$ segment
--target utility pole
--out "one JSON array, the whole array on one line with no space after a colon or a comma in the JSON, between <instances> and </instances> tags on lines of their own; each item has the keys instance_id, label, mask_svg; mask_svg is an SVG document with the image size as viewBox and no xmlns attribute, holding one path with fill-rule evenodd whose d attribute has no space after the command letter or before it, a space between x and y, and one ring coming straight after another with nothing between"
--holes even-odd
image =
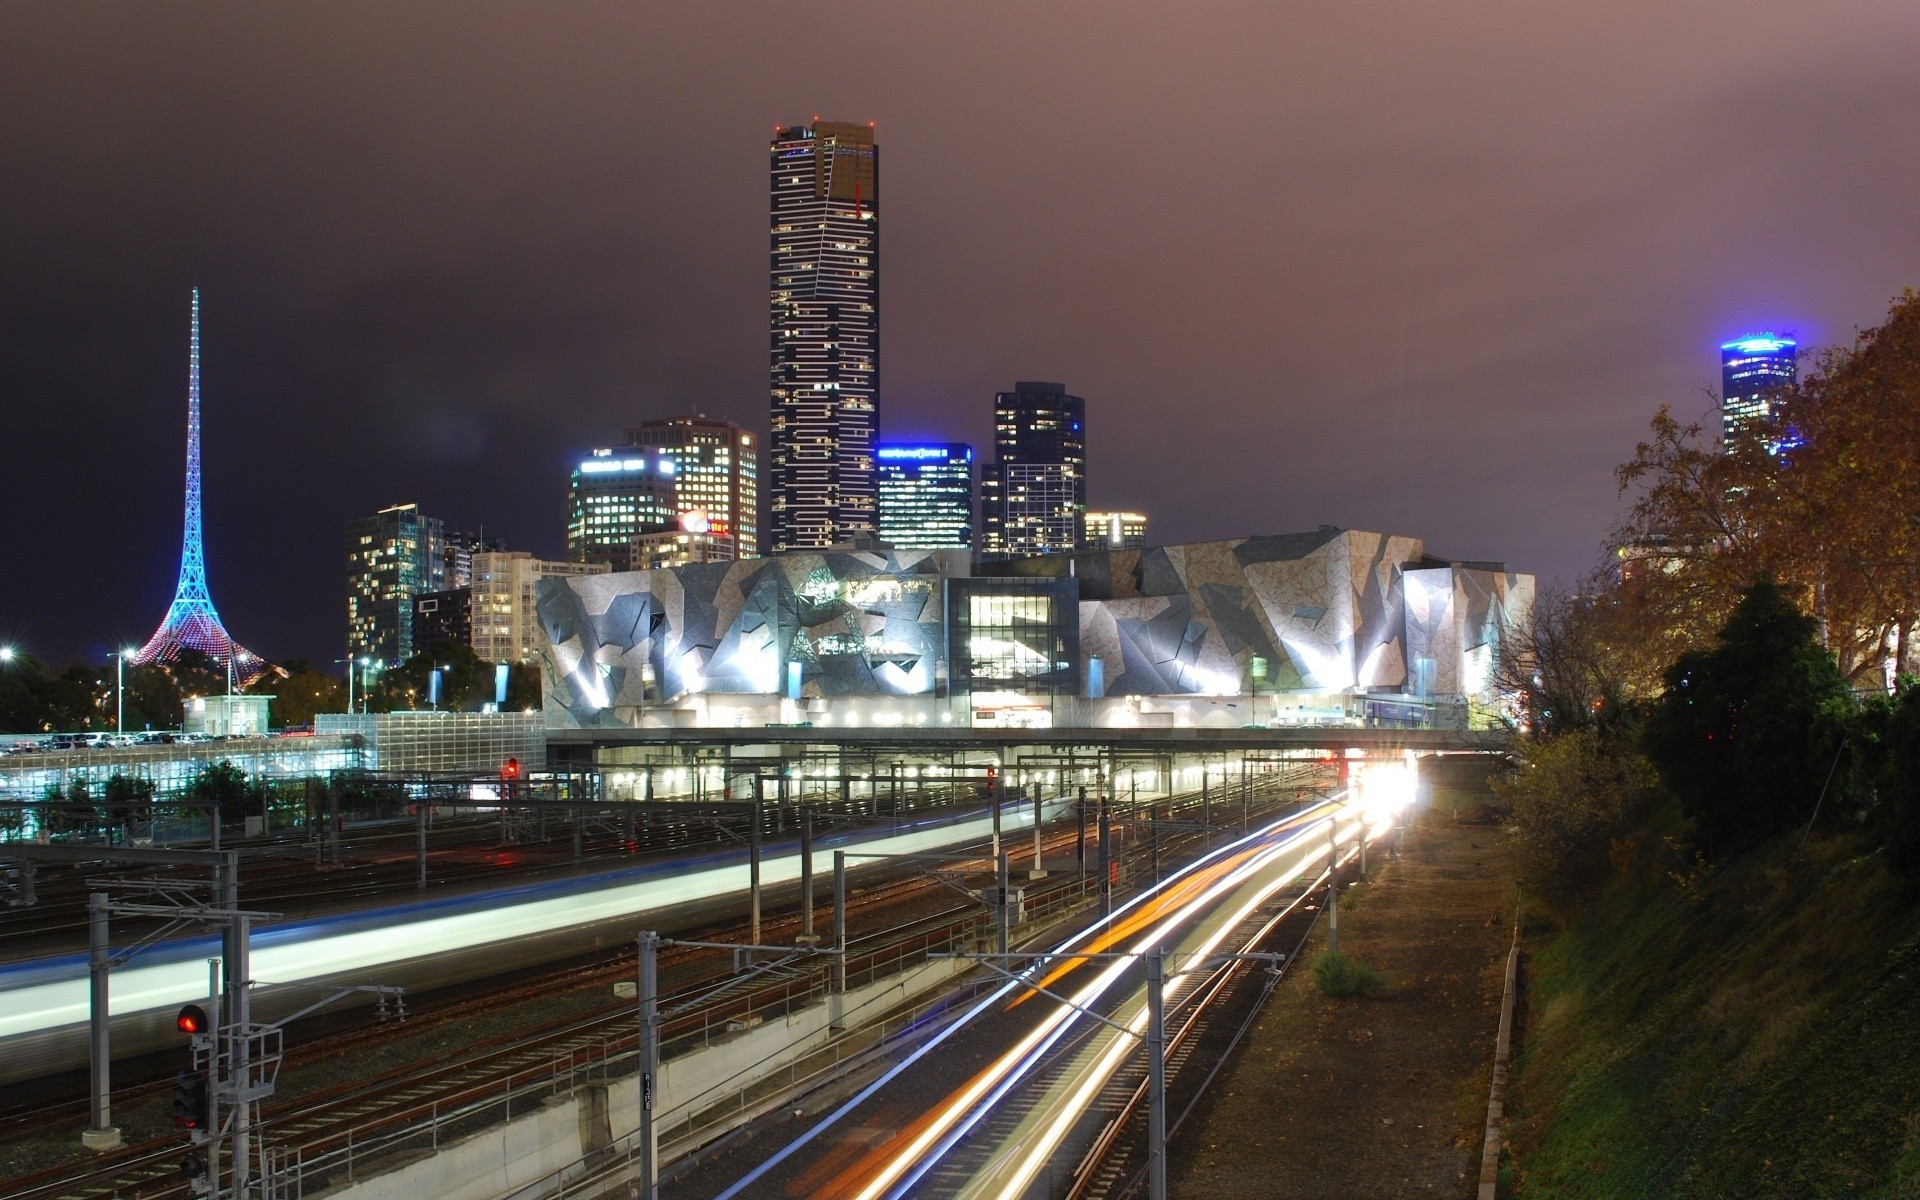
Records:
<instances>
[{"instance_id":1,"label":"utility pole","mask_svg":"<svg viewBox=\"0 0 1920 1200\"><path fill-rule=\"evenodd\" d=\"M1009 951L1010 896L1009 889L1009 865L1007 853L1001 852L996 855L998 893L996 906L997 922L997 952L1004 957Z\"/></svg>"},{"instance_id":2,"label":"utility pole","mask_svg":"<svg viewBox=\"0 0 1920 1200\"><path fill-rule=\"evenodd\" d=\"M1112 913L1113 899L1113 879L1114 869L1111 845L1111 818L1103 790L1098 800L1098 829L1100 886L1103 904L1103 916L1110 917Z\"/></svg>"},{"instance_id":3,"label":"utility pole","mask_svg":"<svg viewBox=\"0 0 1920 1200\"><path fill-rule=\"evenodd\" d=\"M762 919L761 906L761 824L762 810L761 779L756 775L754 782L754 794L750 819L749 854L750 926L750 942L757 945L761 942Z\"/></svg>"}]
</instances>

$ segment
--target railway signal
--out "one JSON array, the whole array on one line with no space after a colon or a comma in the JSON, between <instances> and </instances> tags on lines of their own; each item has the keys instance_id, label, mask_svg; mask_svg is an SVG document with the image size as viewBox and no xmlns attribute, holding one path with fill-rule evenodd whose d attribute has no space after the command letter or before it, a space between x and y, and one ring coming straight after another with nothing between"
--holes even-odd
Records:
<instances>
[{"instance_id":1,"label":"railway signal","mask_svg":"<svg viewBox=\"0 0 1920 1200\"><path fill-rule=\"evenodd\" d=\"M199 1035L207 1032L210 1024L208 1016L204 1008L196 1004L189 1004L182 1007L176 1018L177 1029L182 1033L190 1035Z\"/></svg>"},{"instance_id":2,"label":"railway signal","mask_svg":"<svg viewBox=\"0 0 1920 1200\"><path fill-rule=\"evenodd\" d=\"M172 1094L173 1120L176 1127L197 1131L207 1130L209 1123L208 1089L204 1077L196 1070L183 1070L175 1075Z\"/></svg>"}]
</instances>

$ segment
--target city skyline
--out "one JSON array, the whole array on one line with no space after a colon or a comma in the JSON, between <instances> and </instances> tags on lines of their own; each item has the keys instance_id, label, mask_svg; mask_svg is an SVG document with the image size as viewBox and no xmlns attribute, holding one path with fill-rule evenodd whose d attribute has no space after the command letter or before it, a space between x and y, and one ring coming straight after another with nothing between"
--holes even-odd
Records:
<instances>
[{"instance_id":1,"label":"city skyline","mask_svg":"<svg viewBox=\"0 0 1920 1200\"><path fill-rule=\"evenodd\" d=\"M1015 377L1065 378L1100 409L1092 506L1150 512L1157 543L1320 525L1418 529L1446 552L1494 555L1551 579L1585 568L1618 508L1610 477L1661 402L1705 420L1719 344L1754 329L1791 328L1804 348L1848 341L1912 275L1920 241L1891 198L1911 193L1917 88L1890 50L1920 31L1915 13L1889 6L1839 29L1783 6L1741 26L1684 15L1659 33L1542 13L1518 22L1499 55L1476 45L1477 22L1413 13L1388 31L1322 15L1281 35L1271 16L1220 7L1174 19L1126 10L1085 49L1085 64L1013 97L989 82L1056 57L1085 32L1049 16L867 16L877 58L936 41L948 50L935 69L824 84L807 67L832 41L783 15L750 47L698 15L670 14L640 42L619 19L476 22L475 53L524 50L527 78L578 77L579 90L499 88L458 58L424 56L433 22L395 18L363 99L316 111L306 91L364 55L347 21L308 14L128 14L124 47L52 14L16 8L3 19L7 95L48 119L7 134L14 161L44 186L0 199L9 226L40 232L12 249L0 374L31 455L7 486L26 511L60 512L85 537L15 534L61 581L6 606L0 636L54 663L144 639L178 568L178 432L178 297L201 285L209 319L206 531L212 592L253 649L275 660L338 658L337 537L344 521L398 499L548 559L562 556L554 481L610 431L699 409L763 434L765 136L815 114L875 120L890 153L884 438L987 442L986 397ZM1095 130L1187 138L1208 165L1203 189L1186 170L1121 171ZM1537 78L1502 64L1555 58L1574 44L1610 68ZM1766 164L1736 152L1756 116L1785 126ZM1171 36L1191 43L1162 76L1142 70ZM688 138L671 162L643 132L672 124ZM1348 114L1324 134L1293 111ZM1712 205L1686 180L1716 178ZM1230 48L1279 46L1272 62Z\"/></svg>"}]
</instances>

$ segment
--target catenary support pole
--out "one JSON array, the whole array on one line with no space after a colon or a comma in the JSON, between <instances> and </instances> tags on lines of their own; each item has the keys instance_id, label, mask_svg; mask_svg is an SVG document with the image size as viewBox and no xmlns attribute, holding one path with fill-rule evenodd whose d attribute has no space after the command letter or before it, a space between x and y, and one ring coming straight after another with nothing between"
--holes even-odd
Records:
<instances>
[{"instance_id":1,"label":"catenary support pole","mask_svg":"<svg viewBox=\"0 0 1920 1200\"><path fill-rule=\"evenodd\" d=\"M1111 817L1106 803L1104 793L1098 798L1098 863L1101 895L1103 904L1103 916L1111 917L1113 902L1113 882L1115 870L1111 845Z\"/></svg>"},{"instance_id":2,"label":"catenary support pole","mask_svg":"<svg viewBox=\"0 0 1920 1200\"><path fill-rule=\"evenodd\" d=\"M836 952L833 957L830 1003L830 1023L837 1029L843 1024L843 1009L846 986L846 961L847 943L846 920L847 897L846 884L846 853L837 849L834 853L833 876L834 907L833 912L833 944Z\"/></svg>"},{"instance_id":3,"label":"catenary support pole","mask_svg":"<svg viewBox=\"0 0 1920 1200\"><path fill-rule=\"evenodd\" d=\"M1149 1071L1148 1154L1149 1200L1167 1200L1166 1168L1166 1124L1164 994L1164 950L1156 945L1147 955L1147 985L1148 1023L1146 1051Z\"/></svg>"},{"instance_id":4,"label":"catenary support pole","mask_svg":"<svg viewBox=\"0 0 1920 1200\"><path fill-rule=\"evenodd\" d=\"M1008 855L1004 852L997 854L997 887L998 891L996 907L997 953L1004 957L1009 950L1010 900Z\"/></svg>"},{"instance_id":5,"label":"catenary support pole","mask_svg":"<svg viewBox=\"0 0 1920 1200\"><path fill-rule=\"evenodd\" d=\"M654 1117L658 1063L659 1019L658 1015L657 954L660 939L656 932L646 931L639 935L639 973L636 990L639 1002L640 1079L638 1149L639 1155L638 1200L658 1200L657 1166L657 1132Z\"/></svg>"},{"instance_id":6,"label":"catenary support pole","mask_svg":"<svg viewBox=\"0 0 1920 1200\"><path fill-rule=\"evenodd\" d=\"M1338 954L1338 935L1337 918L1339 899L1339 894L1337 874L1338 862L1337 842L1334 819L1329 818L1329 879L1328 884L1329 954Z\"/></svg>"},{"instance_id":7,"label":"catenary support pole","mask_svg":"<svg viewBox=\"0 0 1920 1200\"><path fill-rule=\"evenodd\" d=\"M750 918L750 944L757 945L762 943L761 870L761 842L762 804L760 779L756 777L754 783L754 795L750 820L749 850Z\"/></svg>"},{"instance_id":8,"label":"catenary support pole","mask_svg":"<svg viewBox=\"0 0 1920 1200\"><path fill-rule=\"evenodd\" d=\"M121 1144L119 1132L111 1122L110 1077L111 1062L109 1030L110 1019L109 910L110 899L107 893L90 893L88 901L89 937L91 1123L82 1138L83 1145L96 1150L113 1149Z\"/></svg>"},{"instance_id":9,"label":"catenary support pole","mask_svg":"<svg viewBox=\"0 0 1920 1200\"><path fill-rule=\"evenodd\" d=\"M812 834L812 813L810 808L803 806L799 813L801 850L800 863L801 903L801 939L812 940L814 933L813 839Z\"/></svg>"},{"instance_id":10,"label":"catenary support pole","mask_svg":"<svg viewBox=\"0 0 1920 1200\"><path fill-rule=\"evenodd\" d=\"M426 824L427 804L424 795L416 805L416 826L415 851L416 859L417 889L424 890L427 884Z\"/></svg>"}]
</instances>

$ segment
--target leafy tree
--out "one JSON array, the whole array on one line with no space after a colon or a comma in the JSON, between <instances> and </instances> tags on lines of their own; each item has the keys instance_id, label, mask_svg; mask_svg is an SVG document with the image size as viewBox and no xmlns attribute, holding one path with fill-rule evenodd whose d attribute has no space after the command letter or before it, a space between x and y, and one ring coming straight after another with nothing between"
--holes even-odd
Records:
<instances>
[{"instance_id":1,"label":"leafy tree","mask_svg":"<svg viewBox=\"0 0 1920 1200\"><path fill-rule=\"evenodd\" d=\"M190 800L201 805L211 804L223 826L241 823L246 817L261 815L266 794L264 787L250 779L244 771L223 760L207 765L189 786L187 795Z\"/></svg>"},{"instance_id":2,"label":"leafy tree","mask_svg":"<svg viewBox=\"0 0 1920 1200\"><path fill-rule=\"evenodd\" d=\"M1533 893L1553 903L1573 903L1591 894L1608 875L1612 842L1624 834L1657 793L1657 776L1651 764L1637 752L1630 737L1589 726L1558 737L1535 739L1525 745L1523 759L1511 774L1492 783L1497 796L1509 806L1522 880Z\"/></svg>"},{"instance_id":3,"label":"leafy tree","mask_svg":"<svg viewBox=\"0 0 1920 1200\"><path fill-rule=\"evenodd\" d=\"M512 664L510 670L506 701L503 707L504 711L518 712L525 711L540 712L544 703L542 687L541 667L536 664Z\"/></svg>"},{"instance_id":4,"label":"leafy tree","mask_svg":"<svg viewBox=\"0 0 1920 1200\"><path fill-rule=\"evenodd\" d=\"M453 641L441 641L417 653L399 667L382 675L370 698L370 706L376 711L432 708L430 685L432 671L443 668L438 708L449 711L475 711L494 698L494 665L479 658L469 645Z\"/></svg>"},{"instance_id":5,"label":"leafy tree","mask_svg":"<svg viewBox=\"0 0 1920 1200\"><path fill-rule=\"evenodd\" d=\"M1893 303L1885 323L1858 336L1852 346L1824 350L1799 385L1776 392L1777 416L1722 454L1716 433L1679 422L1666 408L1654 419L1651 436L1616 473L1622 490L1634 499L1611 540L1624 562L1639 568L1623 586L1656 618L1651 630L1673 653L1698 648L1732 611L1751 578L1767 572L1819 621L1820 634L1849 680L1879 683L1883 663L1905 672L1914 664L1913 632L1920 617L1920 296L1909 290Z\"/></svg>"},{"instance_id":6,"label":"leafy tree","mask_svg":"<svg viewBox=\"0 0 1920 1200\"><path fill-rule=\"evenodd\" d=\"M1920 877L1920 686L1909 678L1894 703L1885 706L1878 726L1878 752L1874 766L1876 800L1869 817L1883 840L1893 868L1909 877Z\"/></svg>"},{"instance_id":7,"label":"leafy tree","mask_svg":"<svg viewBox=\"0 0 1920 1200\"><path fill-rule=\"evenodd\" d=\"M1737 850L1809 819L1831 769L1851 707L1850 695L1830 655L1819 646L1817 621L1798 610L1770 577L1762 576L1752 584L1721 631L1713 649L1686 652L1665 672L1666 689L1648 715L1644 738L1648 755L1693 821L1704 849L1715 854Z\"/></svg>"},{"instance_id":8,"label":"leafy tree","mask_svg":"<svg viewBox=\"0 0 1920 1200\"><path fill-rule=\"evenodd\" d=\"M275 724L282 728L311 726L316 713L343 713L345 704L345 680L314 669L306 660L292 660L261 676L248 690L254 693L273 695L271 711Z\"/></svg>"}]
</instances>

